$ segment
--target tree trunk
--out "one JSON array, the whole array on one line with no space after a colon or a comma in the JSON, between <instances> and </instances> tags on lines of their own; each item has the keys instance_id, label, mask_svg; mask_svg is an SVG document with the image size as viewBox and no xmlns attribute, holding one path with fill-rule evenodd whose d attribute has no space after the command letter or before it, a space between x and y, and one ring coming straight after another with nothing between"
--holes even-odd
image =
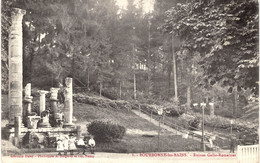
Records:
<instances>
[{"instance_id":1,"label":"tree trunk","mask_svg":"<svg viewBox=\"0 0 260 163\"><path fill-rule=\"evenodd\" d=\"M151 72L150 57L150 38L151 40L150 33L150 28L151 24L149 20L149 26L148 33L149 31L148 36L148 47L147 62L147 69L148 83L148 95L151 95Z\"/></svg>"},{"instance_id":2,"label":"tree trunk","mask_svg":"<svg viewBox=\"0 0 260 163\"><path fill-rule=\"evenodd\" d=\"M135 67L135 53L134 55L135 48L133 43L133 53L132 51L133 57L133 61L134 75L134 100L136 100L136 80Z\"/></svg>"},{"instance_id":3,"label":"tree trunk","mask_svg":"<svg viewBox=\"0 0 260 163\"><path fill-rule=\"evenodd\" d=\"M136 101L136 80L135 69L134 72L134 98Z\"/></svg>"},{"instance_id":4,"label":"tree trunk","mask_svg":"<svg viewBox=\"0 0 260 163\"><path fill-rule=\"evenodd\" d=\"M233 104L233 117L236 117L237 116L238 104L238 98L237 89L237 85L235 85L233 95L234 96L233 101L234 99Z\"/></svg>"},{"instance_id":5,"label":"tree trunk","mask_svg":"<svg viewBox=\"0 0 260 163\"><path fill-rule=\"evenodd\" d=\"M119 82L120 86L120 90L119 95L120 95L120 99L123 99L121 97L122 93L121 86L121 81Z\"/></svg>"},{"instance_id":6,"label":"tree trunk","mask_svg":"<svg viewBox=\"0 0 260 163\"><path fill-rule=\"evenodd\" d=\"M89 87L89 81L90 83L89 78L89 67L87 70L87 86L88 92L90 90Z\"/></svg>"},{"instance_id":7,"label":"tree trunk","mask_svg":"<svg viewBox=\"0 0 260 163\"><path fill-rule=\"evenodd\" d=\"M171 90L170 92L171 84L171 71L169 69L168 74L168 97L170 97L170 96Z\"/></svg>"},{"instance_id":8,"label":"tree trunk","mask_svg":"<svg viewBox=\"0 0 260 163\"><path fill-rule=\"evenodd\" d=\"M178 91L177 82L177 77L176 66L177 68L176 63L176 56L174 50L174 37L172 34L172 48L173 62L173 70L174 84L174 90L175 96L174 100L177 101L178 99L178 92L177 89Z\"/></svg>"},{"instance_id":9,"label":"tree trunk","mask_svg":"<svg viewBox=\"0 0 260 163\"><path fill-rule=\"evenodd\" d=\"M189 84L187 87L187 105L189 109L191 105L191 87Z\"/></svg>"},{"instance_id":10,"label":"tree trunk","mask_svg":"<svg viewBox=\"0 0 260 163\"><path fill-rule=\"evenodd\" d=\"M100 82L100 98L102 95L102 82Z\"/></svg>"}]
</instances>

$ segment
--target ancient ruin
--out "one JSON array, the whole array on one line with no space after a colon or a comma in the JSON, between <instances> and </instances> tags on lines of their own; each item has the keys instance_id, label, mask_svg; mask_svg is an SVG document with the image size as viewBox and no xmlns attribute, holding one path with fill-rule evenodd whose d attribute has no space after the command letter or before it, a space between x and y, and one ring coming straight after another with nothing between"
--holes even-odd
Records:
<instances>
[{"instance_id":1,"label":"ancient ruin","mask_svg":"<svg viewBox=\"0 0 260 163\"><path fill-rule=\"evenodd\" d=\"M11 18L12 22L9 38L9 92L8 100L9 114L9 123L6 128L9 136L9 140L13 142L16 146L20 147L26 144L26 147L36 148L43 147L48 147L53 145L52 141L56 141L56 137L63 135L74 134L79 137L81 133L80 128L75 126L72 121L73 116L72 83L72 78L65 78L66 87L64 88L65 100L65 104L63 109L58 108L57 104L58 102L58 92L60 88L55 88L51 87L50 91L42 90L38 91L40 101L39 102L39 107L35 109L32 104L34 99L31 93L31 83L27 83L23 91L23 64L22 66L23 60L22 54L23 50L22 39L22 19L26 12L23 10L17 8L13 10ZM47 108L46 101L46 95L50 93L49 103L50 108ZM24 96L22 95L24 90Z\"/></svg>"}]
</instances>

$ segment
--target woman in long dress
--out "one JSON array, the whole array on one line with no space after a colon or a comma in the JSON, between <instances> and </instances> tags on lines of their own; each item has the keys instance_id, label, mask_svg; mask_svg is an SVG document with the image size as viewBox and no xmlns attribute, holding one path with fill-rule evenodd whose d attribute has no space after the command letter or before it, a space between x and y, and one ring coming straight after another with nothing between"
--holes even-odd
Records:
<instances>
[{"instance_id":1,"label":"woman in long dress","mask_svg":"<svg viewBox=\"0 0 260 163\"><path fill-rule=\"evenodd\" d=\"M73 151L77 149L75 143L75 137L74 139L72 135L70 135L70 137L68 141L69 141L69 150L71 155L73 155Z\"/></svg>"},{"instance_id":2,"label":"woman in long dress","mask_svg":"<svg viewBox=\"0 0 260 163\"><path fill-rule=\"evenodd\" d=\"M63 141L60 139L58 139L57 142L57 148L56 149L58 153L58 155L61 155L61 152L64 151Z\"/></svg>"},{"instance_id":3,"label":"woman in long dress","mask_svg":"<svg viewBox=\"0 0 260 163\"><path fill-rule=\"evenodd\" d=\"M63 140L64 154L65 155L66 155L69 148L69 145L68 136L65 136L65 139Z\"/></svg>"}]
</instances>

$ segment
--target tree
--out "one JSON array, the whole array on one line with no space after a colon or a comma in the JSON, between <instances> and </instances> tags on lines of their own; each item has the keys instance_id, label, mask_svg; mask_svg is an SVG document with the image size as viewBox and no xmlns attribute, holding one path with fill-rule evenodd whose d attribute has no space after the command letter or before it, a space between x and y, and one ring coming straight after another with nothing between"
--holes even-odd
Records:
<instances>
[{"instance_id":1,"label":"tree","mask_svg":"<svg viewBox=\"0 0 260 163\"><path fill-rule=\"evenodd\" d=\"M250 88L257 94L258 86L257 82L258 66L255 60L258 60L257 49L258 31L257 25L258 23L257 2L253 0L244 2L238 1L223 1L219 0L213 1L194 1L182 4L179 4L166 12L167 19L161 29L165 32L180 36L181 40L183 41L182 48L187 48L193 51L199 52L203 59L200 63L204 70L204 74L207 78L205 82L212 84L219 82L224 86L239 87Z\"/></svg>"}]
</instances>

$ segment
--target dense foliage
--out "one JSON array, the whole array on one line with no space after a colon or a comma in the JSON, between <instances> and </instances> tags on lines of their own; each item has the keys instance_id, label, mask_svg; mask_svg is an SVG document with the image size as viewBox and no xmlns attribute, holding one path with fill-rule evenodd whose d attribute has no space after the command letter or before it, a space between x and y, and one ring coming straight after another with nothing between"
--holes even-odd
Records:
<instances>
[{"instance_id":1,"label":"dense foliage","mask_svg":"<svg viewBox=\"0 0 260 163\"><path fill-rule=\"evenodd\" d=\"M126 130L125 127L124 127L120 125L111 123L112 122L97 121L93 121L92 123L88 125L87 129L90 134L94 136L94 139L98 142L104 142L109 143L117 141L121 139L122 139L125 134Z\"/></svg>"},{"instance_id":2,"label":"dense foliage","mask_svg":"<svg viewBox=\"0 0 260 163\"><path fill-rule=\"evenodd\" d=\"M1 46L2 78L2 91L7 90L8 80L8 35L10 24L11 9L15 7L27 10L23 22L23 86L30 81L35 88L48 89L52 87L57 87L60 83L64 84L65 77L73 77L74 88L82 87L86 90L99 93L111 99L121 99L132 100L137 94L137 100L151 104L169 103L173 115L180 115L184 112L179 106L183 105L189 109L193 103L202 101L213 102L221 109L238 110L248 104L248 97L253 96L258 97L258 39L259 35L258 26L258 2L254 0L245 1L233 0L215 0L211 1L201 0L182 1L178 0L156 0L153 6L154 10L148 13L144 11L144 3L137 3L133 0L128 0L127 8L120 8L115 0L81 0L75 1L67 0L63 1L59 0L7 0L2 2L2 42ZM177 99L173 101L169 100L176 94ZM232 116L236 115L236 111L232 111ZM225 103L232 103L231 107ZM244 97L244 102L240 103Z\"/></svg>"}]
</instances>

